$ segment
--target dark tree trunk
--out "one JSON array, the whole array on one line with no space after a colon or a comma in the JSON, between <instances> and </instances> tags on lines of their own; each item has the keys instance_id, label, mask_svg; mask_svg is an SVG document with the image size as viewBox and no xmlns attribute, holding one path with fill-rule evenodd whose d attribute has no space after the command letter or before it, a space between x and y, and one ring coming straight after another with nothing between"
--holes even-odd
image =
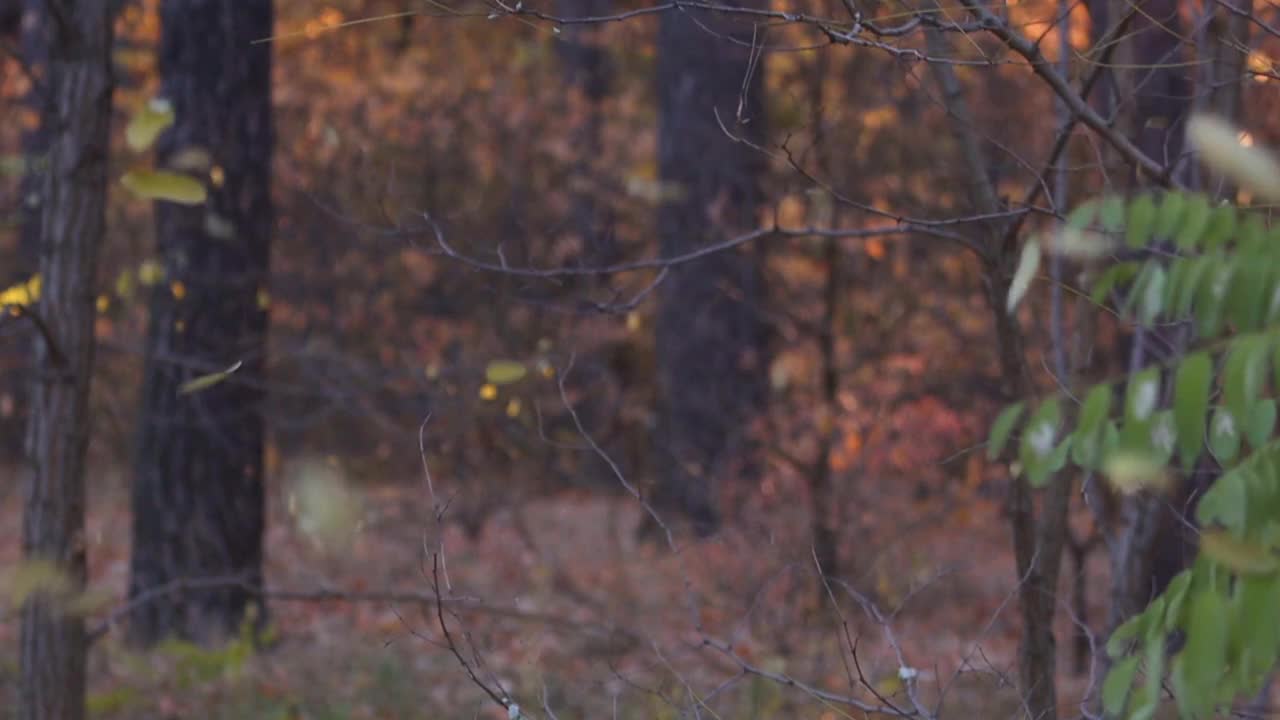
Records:
<instances>
[{"instance_id":1,"label":"dark tree trunk","mask_svg":"<svg viewBox=\"0 0 1280 720\"><path fill-rule=\"evenodd\" d=\"M697 262L673 268L662 287L656 328L658 407L655 505L685 511L699 534L709 534L719 523L714 490L716 478L754 473L748 423L767 401L767 328L756 309L764 291L760 250L754 246L716 253ZM663 256L676 255L756 228L764 156L728 135L725 131L754 142L762 138L765 119L761 101L763 59L752 55L753 27L718 15L683 9L662 13L658 38L659 170L667 197L657 216Z\"/></svg>"},{"instance_id":2,"label":"dark tree trunk","mask_svg":"<svg viewBox=\"0 0 1280 720\"><path fill-rule=\"evenodd\" d=\"M34 344L31 414L26 439L30 469L24 490L23 550L26 560L52 563L67 576L73 588L82 588L86 579L86 552L84 535L86 454L90 429L89 400L94 351L94 282L97 258L104 232L108 149L112 91L110 53L113 23L106 2L63 0L46 2L38 18L48 52L47 85L49 95L42 124L51 130L43 185L39 267L43 288L31 318L42 338ZM24 606L21 619L19 717L23 720L77 720L85 716L86 640L82 618L60 612L56 598L35 594Z\"/></svg>"},{"instance_id":3,"label":"dark tree trunk","mask_svg":"<svg viewBox=\"0 0 1280 720\"><path fill-rule=\"evenodd\" d=\"M250 44L271 34L273 18L270 0L166 0L161 7L162 34L160 60L164 96L173 103L177 121L157 147L162 164L188 148L207 149L212 159L207 204L193 208L162 202L156 206L157 234L168 280L153 292L133 493L134 522L130 598L144 601L131 619L133 641L150 644L170 634L202 642L214 642L237 630L250 605L263 610L253 591L262 579L264 515L263 456L264 434L262 374L268 315L257 299L267 284L272 212L268 188L273 139L270 103L270 44ZM228 380L196 393L179 394L179 385L195 376L225 368L236 362L244 363Z\"/></svg>"}]
</instances>

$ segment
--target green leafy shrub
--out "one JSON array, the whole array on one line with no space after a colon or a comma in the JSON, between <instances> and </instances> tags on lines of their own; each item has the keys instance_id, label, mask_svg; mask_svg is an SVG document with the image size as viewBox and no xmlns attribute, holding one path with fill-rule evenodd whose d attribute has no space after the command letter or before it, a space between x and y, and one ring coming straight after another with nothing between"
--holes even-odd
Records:
<instances>
[{"instance_id":1,"label":"green leafy shrub","mask_svg":"<svg viewBox=\"0 0 1280 720\"><path fill-rule=\"evenodd\" d=\"M1141 325L1186 322L1195 329L1196 346L1168 363L1146 367L1123 379L1089 388L1078 405L1055 395L1035 401L1028 398L1005 409L992 425L988 449L994 459L1016 440L1016 470L1037 488L1067 466L1103 473L1120 493L1159 492L1171 482L1171 466L1190 470L1208 452L1226 471L1201 499L1195 514L1202 530L1198 559L1141 613L1119 627L1105 645L1114 663L1102 686L1102 701L1108 715L1142 719L1154 717L1166 678L1182 717L1204 718L1239 696L1257 694L1280 657L1280 440L1273 439L1277 418L1276 393L1280 393L1280 231L1262 212L1212 201L1208 196L1175 190L1128 197L1104 196L1080 206L1053 235L1028 241L1010 287L1009 310L1014 311L1037 273L1041 255L1053 252L1099 260L1105 264L1087 288L1096 304L1115 300L1121 316ZM1269 201L1280 195L1280 167L1265 152L1239 144L1235 131L1210 118L1195 118L1188 136L1209 166ZM1177 635L1186 640L1173 652L1168 640Z\"/></svg>"}]
</instances>

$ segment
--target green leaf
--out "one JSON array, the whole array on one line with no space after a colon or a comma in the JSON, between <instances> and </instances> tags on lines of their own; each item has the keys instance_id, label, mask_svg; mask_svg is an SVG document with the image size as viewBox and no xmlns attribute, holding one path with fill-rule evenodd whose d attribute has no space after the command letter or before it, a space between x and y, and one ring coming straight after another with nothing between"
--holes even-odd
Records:
<instances>
[{"instance_id":1,"label":"green leaf","mask_svg":"<svg viewBox=\"0 0 1280 720\"><path fill-rule=\"evenodd\" d=\"M1280 560L1269 548L1257 543L1233 537L1228 531L1206 530L1200 534L1200 549L1204 556L1240 575L1248 575L1271 574L1280 568Z\"/></svg>"},{"instance_id":2,"label":"green leaf","mask_svg":"<svg viewBox=\"0 0 1280 720\"><path fill-rule=\"evenodd\" d=\"M1151 421L1149 441L1153 460L1163 467L1167 465L1177 445L1177 437L1176 424L1172 411L1166 410L1155 413Z\"/></svg>"},{"instance_id":3,"label":"green leaf","mask_svg":"<svg viewBox=\"0 0 1280 720\"><path fill-rule=\"evenodd\" d=\"M1125 413L1126 419L1131 422L1144 422L1150 419L1158 406L1160 399L1160 369L1152 366L1137 373L1129 381L1126 394Z\"/></svg>"},{"instance_id":4,"label":"green leaf","mask_svg":"<svg viewBox=\"0 0 1280 720\"><path fill-rule=\"evenodd\" d=\"M1260 400L1261 389L1264 381L1265 365L1269 348L1264 338L1254 336L1245 338L1234 343L1225 363L1223 377L1225 405L1236 419L1245 424L1251 418L1253 405Z\"/></svg>"},{"instance_id":5,"label":"green leaf","mask_svg":"<svg viewBox=\"0 0 1280 720\"><path fill-rule=\"evenodd\" d=\"M1273 325L1280 317L1280 264L1271 264L1266 273L1262 291L1263 300L1266 307L1263 317L1262 325Z\"/></svg>"},{"instance_id":6,"label":"green leaf","mask_svg":"<svg viewBox=\"0 0 1280 720\"><path fill-rule=\"evenodd\" d=\"M1273 265L1260 257L1255 263L1246 258L1240 264L1231 284L1226 302L1227 318L1234 324L1236 332L1248 332L1260 328L1263 313L1267 308L1265 295L1268 277L1272 275Z\"/></svg>"},{"instance_id":7,"label":"green leaf","mask_svg":"<svg viewBox=\"0 0 1280 720\"><path fill-rule=\"evenodd\" d=\"M1137 300L1138 304L1137 318L1142 325L1150 325L1159 315L1164 308L1165 291L1167 282L1167 273L1163 266L1152 264L1151 269L1140 289L1140 296Z\"/></svg>"},{"instance_id":8,"label":"green leaf","mask_svg":"<svg viewBox=\"0 0 1280 720\"><path fill-rule=\"evenodd\" d=\"M1135 262L1122 262L1111 266L1098 277L1090 289L1090 299L1096 304L1100 305L1106 302L1111 292L1115 287L1124 285L1132 280L1138 272L1141 265Z\"/></svg>"},{"instance_id":9,"label":"green leaf","mask_svg":"<svg viewBox=\"0 0 1280 720\"><path fill-rule=\"evenodd\" d=\"M485 372L486 381L494 385L504 385L517 382L525 377L527 373L527 368L523 363L507 360L496 360L489 363Z\"/></svg>"},{"instance_id":10,"label":"green leaf","mask_svg":"<svg viewBox=\"0 0 1280 720\"><path fill-rule=\"evenodd\" d=\"M1221 679L1226 663L1228 632L1226 603L1223 597L1212 588L1206 587L1194 592L1189 599L1186 645L1178 656L1182 663L1183 684L1186 690L1200 697L1212 697L1213 688Z\"/></svg>"},{"instance_id":11,"label":"green leaf","mask_svg":"<svg viewBox=\"0 0 1280 720\"><path fill-rule=\"evenodd\" d=\"M1186 597L1190 588L1193 575L1191 570L1183 570L1171 580L1163 595L1167 600L1165 607L1164 621L1161 625L1161 631L1166 632L1171 631L1182 624Z\"/></svg>"},{"instance_id":12,"label":"green leaf","mask_svg":"<svg viewBox=\"0 0 1280 720\"><path fill-rule=\"evenodd\" d=\"M1232 260L1228 259L1220 262L1212 262L1206 273L1206 277L1200 282L1193 308L1197 333L1202 337L1213 337L1217 335L1222 323L1222 309L1236 269L1236 263Z\"/></svg>"},{"instance_id":13,"label":"green leaf","mask_svg":"<svg viewBox=\"0 0 1280 720\"><path fill-rule=\"evenodd\" d=\"M1112 389L1109 385L1104 384L1093 387L1086 397L1081 409L1072 447L1072 459L1077 465L1090 468L1096 466L1099 461L1102 424L1108 417L1112 396Z\"/></svg>"},{"instance_id":14,"label":"green leaf","mask_svg":"<svg viewBox=\"0 0 1280 720\"><path fill-rule=\"evenodd\" d=\"M1144 612L1133 616L1126 620L1115 630L1107 641L1105 648L1107 655L1114 658L1126 653L1132 641L1144 635L1151 621L1151 615Z\"/></svg>"},{"instance_id":15,"label":"green leaf","mask_svg":"<svg viewBox=\"0 0 1280 720\"><path fill-rule=\"evenodd\" d=\"M1214 208L1211 212L1207 228L1204 233L1202 244L1206 250L1212 250L1218 248L1231 238L1236 229L1237 217L1237 210L1235 206L1229 204L1225 204Z\"/></svg>"},{"instance_id":16,"label":"green leaf","mask_svg":"<svg viewBox=\"0 0 1280 720\"><path fill-rule=\"evenodd\" d=\"M1133 200L1130 204L1128 210L1128 219L1125 231L1127 247L1135 248L1145 247L1149 242L1156 224L1157 210L1152 195L1144 193Z\"/></svg>"},{"instance_id":17,"label":"green leaf","mask_svg":"<svg viewBox=\"0 0 1280 720\"><path fill-rule=\"evenodd\" d=\"M1241 444L1241 432L1240 423L1228 408L1218 408L1213 417L1209 431L1209 448L1217 460L1224 465L1230 463L1235 459L1239 452Z\"/></svg>"},{"instance_id":18,"label":"green leaf","mask_svg":"<svg viewBox=\"0 0 1280 720\"><path fill-rule=\"evenodd\" d=\"M1098 211L1098 218L1104 230L1111 233L1118 233L1124 228L1126 210L1124 197L1118 195L1109 195L1102 200Z\"/></svg>"},{"instance_id":19,"label":"green leaf","mask_svg":"<svg viewBox=\"0 0 1280 720\"><path fill-rule=\"evenodd\" d=\"M1202 526L1207 526L1216 522L1229 529L1243 530L1248 509L1249 497L1246 478L1240 468L1235 468L1222 475L1202 497L1195 510L1196 517Z\"/></svg>"},{"instance_id":20,"label":"green leaf","mask_svg":"<svg viewBox=\"0 0 1280 720\"><path fill-rule=\"evenodd\" d=\"M1256 212L1249 212L1244 214L1244 218L1240 225L1237 247L1241 253L1250 254L1261 251L1267 243L1267 230L1263 216Z\"/></svg>"},{"instance_id":21,"label":"green leaf","mask_svg":"<svg viewBox=\"0 0 1280 720\"><path fill-rule=\"evenodd\" d=\"M130 170L120 178L123 186L138 197L151 200L166 201L187 205L198 205L206 201L207 193L204 184L189 176L169 171L143 170Z\"/></svg>"},{"instance_id":22,"label":"green leaf","mask_svg":"<svg viewBox=\"0 0 1280 720\"><path fill-rule=\"evenodd\" d=\"M1015 425L1020 418L1025 408L1025 402L1017 402L1001 411L992 425L988 441L987 454L989 460L994 460L1000 456L1004 449Z\"/></svg>"},{"instance_id":23,"label":"green leaf","mask_svg":"<svg viewBox=\"0 0 1280 720\"><path fill-rule=\"evenodd\" d=\"M1104 202L1098 198L1092 198L1082 203L1081 203L1068 213L1065 220L1067 226L1076 229L1085 229L1090 227L1098 217L1100 208Z\"/></svg>"},{"instance_id":24,"label":"green leaf","mask_svg":"<svg viewBox=\"0 0 1280 720\"><path fill-rule=\"evenodd\" d=\"M1131 656L1116 663L1111 669L1104 680L1102 688L1103 709L1110 716L1120 715L1124 709L1138 668L1139 656Z\"/></svg>"},{"instance_id":25,"label":"green leaf","mask_svg":"<svg viewBox=\"0 0 1280 720\"><path fill-rule=\"evenodd\" d=\"M1155 222L1155 234L1162 238L1171 238L1181 223L1186 202L1183 195L1178 192L1167 192L1164 196Z\"/></svg>"},{"instance_id":26,"label":"green leaf","mask_svg":"<svg viewBox=\"0 0 1280 720\"><path fill-rule=\"evenodd\" d=\"M1204 442L1204 429L1208 410L1212 379L1213 363L1208 353L1200 352L1187 357L1179 366L1175 377L1174 400L1174 411L1179 453L1184 467L1190 469L1202 450Z\"/></svg>"},{"instance_id":27,"label":"green leaf","mask_svg":"<svg viewBox=\"0 0 1280 720\"><path fill-rule=\"evenodd\" d=\"M1031 485L1036 488L1043 487L1052 475L1062 470L1065 465L1074 436L1068 435L1058 445L1045 463L1033 465L1030 469L1028 478Z\"/></svg>"},{"instance_id":28,"label":"green leaf","mask_svg":"<svg viewBox=\"0 0 1280 720\"><path fill-rule=\"evenodd\" d=\"M1201 194L1193 194L1186 199L1182 217L1175 238L1176 245L1181 250L1194 250L1201 241L1208 227L1211 213L1211 209L1208 198Z\"/></svg>"},{"instance_id":29,"label":"green leaf","mask_svg":"<svg viewBox=\"0 0 1280 720\"><path fill-rule=\"evenodd\" d=\"M1274 430L1277 418L1277 408L1275 400L1268 398L1254 404L1250 415L1245 434L1251 447L1256 449L1262 447L1269 441Z\"/></svg>"},{"instance_id":30,"label":"green leaf","mask_svg":"<svg viewBox=\"0 0 1280 720\"><path fill-rule=\"evenodd\" d=\"M1018 264L1010 283L1007 304L1007 311L1012 313L1028 290L1035 275L1038 270L1041 258L1041 250L1038 242L1029 239L1024 245Z\"/></svg>"},{"instance_id":31,"label":"green leaf","mask_svg":"<svg viewBox=\"0 0 1280 720\"><path fill-rule=\"evenodd\" d=\"M1042 484L1050 473L1060 452L1064 459L1069 449L1064 449L1059 443L1058 437L1061 421L1061 411L1060 402L1057 397L1051 397L1043 402L1025 425L1021 439L1019 459L1033 485Z\"/></svg>"},{"instance_id":32,"label":"green leaf","mask_svg":"<svg viewBox=\"0 0 1280 720\"><path fill-rule=\"evenodd\" d=\"M1210 270L1214 265L1215 258L1211 256L1199 256L1192 259L1185 260L1187 267L1185 275L1177 285L1174 312L1174 316L1181 318L1186 316L1191 312L1195 298L1199 296L1198 289L1205 278L1211 276Z\"/></svg>"},{"instance_id":33,"label":"green leaf","mask_svg":"<svg viewBox=\"0 0 1280 720\"><path fill-rule=\"evenodd\" d=\"M1161 697L1165 655L1165 646L1163 634L1155 640L1147 643L1144 655L1144 671L1146 678L1142 686L1134 696L1132 705L1136 708L1129 716L1129 720L1135 720L1139 718L1150 717L1158 706Z\"/></svg>"}]
</instances>

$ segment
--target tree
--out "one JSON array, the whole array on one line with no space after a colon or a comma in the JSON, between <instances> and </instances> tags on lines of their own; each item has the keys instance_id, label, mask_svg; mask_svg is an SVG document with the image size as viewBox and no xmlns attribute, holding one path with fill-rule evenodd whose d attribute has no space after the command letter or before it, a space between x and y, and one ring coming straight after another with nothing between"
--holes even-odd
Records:
<instances>
[{"instance_id":1,"label":"tree","mask_svg":"<svg viewBox=\"0 0 1280 720\"><path fill-rule=\"evenodd\" d=\"M89 398L94 355L95 271L104 229L112 82L110 53L113 19L107 3L97 1L49 0L36 20L43 29L48 56L42 126L51 129L43 186L39 244L40 297L29 317L39 330L32 363L37 375L30 394L31 410L26 439L30 470L25 482L23 549L27 562L49 564L77 590L86 581L85 512L86 453L90 431ZM86 639L82 618L61 608L53 591L33 594L23 606L21 628L21 682L19 719L77 720L85 715Z\"/></svg>"},{"instance_id":2,"label":"tree","mask_svg":"<svg viewBox=\"0 0 1280 720\"><path fill-rule=\"evenodd\" d=\"M261 605L254 591L262 576L264 516L263 462L264 436L262 373L267 329L266 287L273 216L268 183L273 144L270 98L270 44L254 42L271 35L274 14L270 0L170 0L161 7L162 36L159 59L164 99L172 104L176 122L156 146L162 164L207 172L209 188L206 204L194 206L159 201L156 208L157 237L168 281L153 289L145 364L146 368L133 489L133 549L129 593L140 605L131 622L131 638L149 644L171 633L208 643L237 630L248 607ZM240 363L236 374L199 392L182 393L184 381Z\"/></svg>"},{"instance_id":3,"label":"tree","mask_svg":"<svg viewBox=\"0 0 1280 720\"><path fill-rule=\"evenodd\" d=\"M721 253L672 269L662 288L656 324L658 415L655 505L685 511L700 534L712 532L719 522L713 495L714 479L726 475L731 461L750 456L749 421L767 402L767 327L756 308L764 293L759 248ZM668 197L659 210L658 225L662 255L671 257L756 227L761 196L759 178L764 169L763 155L746 143L759 141L765 131L762 95L763 61L751 28L711 14L685 11L662 13L658 36L659 173Z\"/></svg>"}]
</instances>

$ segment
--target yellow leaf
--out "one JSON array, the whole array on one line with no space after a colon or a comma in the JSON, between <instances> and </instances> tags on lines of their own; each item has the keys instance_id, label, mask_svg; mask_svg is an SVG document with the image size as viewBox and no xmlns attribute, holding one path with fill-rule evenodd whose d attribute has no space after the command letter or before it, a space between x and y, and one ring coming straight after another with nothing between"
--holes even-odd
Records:
<instances>
[{"instance_id":1,"label":"yellow leaf","mask_svg":"<svg viewBox=\"0 0 1280 720\"><path fill-rule=\"evenodd\" d=\"M127 171L120 181L125 187L139 197L146 199L165 201L188 205L198 205L206 201L207 195L206 189L202 183L188 176L176 172L148 170Z\"/></svg>"},{"instance_id":2,"label":"yellow leaf","mask_svg":"<svg viewBox=\"0 0 1280 720\"><path fill-rule=\"evenodd\" d=\"M172 105L168 100L157 98L152 100L143 108L132 117L126 128L126 140L129 147L135 151L142 151L148 149L163 131L174 123L174 113Z\"/></svg>"},{"instance_id":3,"label":"yellow leaf","mask_svg":"<svg viewBox=\"0 0 1280 720\"><path fill-rule=\"evenodd\" d=\"M292 473L293 479L288 497L288 508L299 529L319 545L332 549L350 543L359 530L362 512L360 499L348 486L340 469L317 459L311 459L301 463Z\"/></svg>"},{"instance_id":4,"label":"yellow leaf","mask_svg":"<svg viewBox=\"0 0 1280 720\"><path fill-rule=\"evenodd\" d=\"M97 312L101 314L106 312L110 307L110 298L106 295L99 295L96 300L95 305Z\"/></svg>"},{"instance_id":5,"label":"yellow leaf","mask_svg":"<svg viewBox=\"0 0 1280 720\"><path fill-rule=\"evenodd\" d=\"M35 593L57 597L66 596L73 591L72 579L54 563L44 560L30 560L21 563L11 577L9 583L11 601L15 607L20 606Z\"/></svg>"},{"instance_id":6,"label":"yellow leaf","mask_svg":"<svg viewBox=\"0 0 1280 720\"><path fill-rule=\"evenodd\" d=\"M178 390L178 395L185 395L205 390L223 381L229 376L240 368L242 364L241 360L236 362L224 370L196 377L183 383Z\"/></svg>"},{"instance_id":7,"label":"yellow leaf","mask_svg":"<svg viewBox=\"0 0 1280 720\"><path fill-rule=\"evenodd\" d=\"M480 388L479 395L483 400L492 401L498 396L497 386L487 383Z\"/></svg>"},{"instance_id":8,"label":"yellow leaf","mask_svg":"<svg viewBox=\"0 0 1280 720\"><path fill-rule=\"evenodd\" d=\"M1119 451L1114 453L1105 461L1103 470L1112 486L1121 493L1131 495L1144 490L1164 491L1168 488L1170 481L1169 475L1164 465L1156 461L1148 454L1131 451Z\"/></svg>"},{"instance_id":9,"label":"yellow leaf","mask_svg":"<svg viewBox=\"0 0 1280 720\"><path fill-rule=\"evenodd\" d=\"M209 171L213 164L213 160L210 154L206 149L196 146L191 146L173 153L166 161L167 166L173 169L197 173L204 173Z\"/></svg>"},{"instance_id":10,"label":"yellow leaf","mask_svg":"<svg viewBox=\"0 0 1280 720\"><path fill-rule=\"evenodd\" d=\"M1039 267L1041 256L1041 248L1035 239L1026 241L1008 291L1007 310L1012 313L1028 290L1033 279Z\"/></svg>"},{"instance_id":11,"label":"yellow leaf","mask_svg":"<svg viewBox=\"0 0 1280 720\"><path fill-rule=\"evenodd\" d=\"M519 416L521 411L521 401L517 398L512 398L508 403L506 407L506 413L508 417L515 418Z\"/></svg>"},{"instance_id":12,"label":"yellow leaf","mask_svg":"<svg viewBox=\"0 0 1280 720\"><path fill-rule=\"evenodd\" d=\"M1211 530L1202 532L1200 539L1201 550L1211 559L1237 573L1244 574L1266 574L1280 569L1280 558L1263 546L1236 538L1224 531Z\"/></svg>"},{"instance_id":13,"label":"yellow leaf","mask_svg":"<svg viewBox=\"0 0 1280 720\"><path fill-rule=\"evenodd\" d=\"M516 361L500 360L489 363L485 375L488 382L495 385L502 385L516 382L524 378L527 372L525 365Z\"/></svg>"},{"instance_id":14,"label":"yellow leaf","mask_svg":"<svg viewBox=\"0 0 1280 720\"><path fill-rule=\"evenodd\" d=\"M38 273L24 282L16 284L0 292L0 306L27 307L39 300L41 287L41 277Z\"/></svg>"},{"instance_id":15,"label":"yellow leaf","mask_svg":"<svg viewBox=\"0 0 1280 720\"><path fill-rule=\"evenodd\" d=\"M175 280L170 285L171 293L175 299L181 300L186 297L187 291L185 285L183 282Z\"/></svg>"},{"instance_id":16,"label":"yellow leaf","mask_svg":"<svg viewBox=\"0 0 1280 720\"><path fill-rule=\"evenodd\" d=\"M128 299L133 296L134 288L134 279L133 275L128 269L120 273L117 277L114 286L115 294L122 299Z\"/></svg>"},{"instance_id":17,"label":"yellow leaf","mask_svg":"<svg viewBox=\"0 0 1280 720\"><path fill-rule=\"evenodd\" d=\"M1241 186L1271 201L1280 201L1280 165L1269 152L1242 142L1241 134L1235 127L1221 119L1213 116L1200 114L1192 117L1187 126L1187 138L1199 153L1205 165Z\"/></svg>"},{"instance_id":18,"label":"yellow leaf","mask_svg":"<svg viewBox=\"0 0 1280 720\"><path fill-rule=\"evenodd\" d=\"M145 287L150 287L160 282L164 278L165 272L162 266L157 260L144 260L139 266L138 271L138 282Z\"/></svg>"},{"instance_id":19,"label":"yellow leaf","mask_svg":"<svg viewBox=\"0 0 1280 720\"><path fill-rule=\"evenodd\" d=\"M1052 253L1073 259L1090 260L1103 257L1115 251L1115 243L1103 234L1067 226L1063 226L1050 235L1046 250Z\"/></svg>"}]
</instances>

